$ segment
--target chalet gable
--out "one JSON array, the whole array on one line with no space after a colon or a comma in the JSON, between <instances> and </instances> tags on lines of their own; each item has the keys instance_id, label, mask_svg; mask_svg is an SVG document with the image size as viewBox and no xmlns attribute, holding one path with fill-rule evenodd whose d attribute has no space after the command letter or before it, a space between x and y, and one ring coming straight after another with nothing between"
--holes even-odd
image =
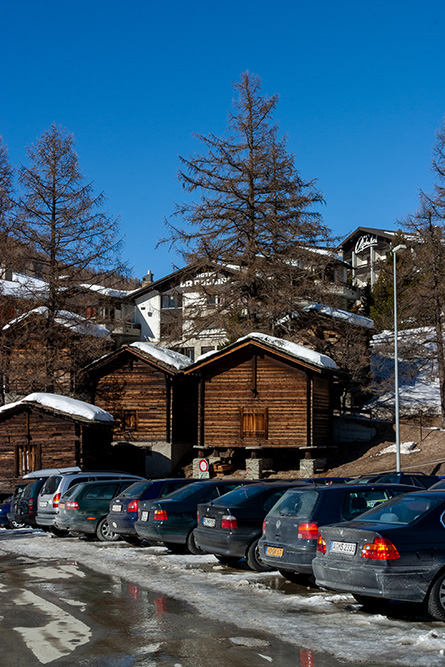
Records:
<instances>
[{"instance_id":1,"label":"chalet gable","mask_svg":"<svg viewBox=\"0 0 445 667\"><path fill-rule=\"evenodd\" d=\"M252 347L260 351L265 351L288 363L301 366L317 373L327 373L332 374L338 371L337 365L333 359L323 354L289 341L258 332L253 332L239 339L232 344L220 350L203 355L190 367L183 372L189 374L207 369L211 372L211 368L241 350Z\"/></svg>"},{"instance_id":2,"label":"chalet gable","mask_svg":"<svg viewBox=\"0 0 445 667\"><path fill-rule=\"evenodd\" d=\"M149 343L143 342L134 342L104 356L96 360L83 369L82 373L86 375L105 372L110 365L123 362L126 359L138 359L157 369L158 369L169 375L176 375L180 373L192 363L189 358L175 351Z\"/></svg>"}]
</instances>

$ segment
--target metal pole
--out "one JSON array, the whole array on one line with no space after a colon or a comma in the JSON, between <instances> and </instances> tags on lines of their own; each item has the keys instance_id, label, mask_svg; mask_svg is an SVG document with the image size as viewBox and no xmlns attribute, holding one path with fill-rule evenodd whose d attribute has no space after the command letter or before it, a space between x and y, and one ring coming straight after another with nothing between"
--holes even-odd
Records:
<instances>
[{"instance_id":1,"label":"metal pole","mask_svg":"<svg viewBox=\"0 0 445 667\"><path fill-rule=\"evenodd\" d=\"M398 337L397 314L397 291L396 268L396 254L398 250L406 249L406 245L400 244L393 249L393 271L394 293L393 302L394 300L394 371L395 377L394 381L395 387L395 420L396 442L396 471L401 473L400 433L399 416L399 388L398 365Z\"/></svg>"}]
</instances>

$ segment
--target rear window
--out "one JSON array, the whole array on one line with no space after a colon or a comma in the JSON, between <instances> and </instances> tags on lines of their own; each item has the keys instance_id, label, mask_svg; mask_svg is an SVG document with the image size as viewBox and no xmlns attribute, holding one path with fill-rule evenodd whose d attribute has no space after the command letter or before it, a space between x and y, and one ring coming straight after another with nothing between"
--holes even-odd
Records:
<instances>
[{"instance_id":1,"label":"rear window","mask_svg":"<svg viewBox=\"0 0 445 667\"><path fill-rule=\"evenodd\" d=\"M118 487L118 486L115 482L114 484L110 483L110 484L91 487L85 494L84 497L86 499L112 499L114 496Z\"/></svg>"},{"instance_id":2,"label":"rear window","mask_svg":"<svg viewBox=\"0 0 445 667\"><path fill-rule=\"evenodd\" d=\"M130 486L120 493L120 497L130 497L138 499L145 493L145 491L153 485L153 481L137 482L130 485Z\"/></svg>"},{"instance_id":3,"label":"rear window","mask_svg":"<svg viewBox=\"0 0 445 667\"><path fill-rule=\"evenodd\" d=\"M413 493L394 498L381 506L368 511L359 518L360 521L378 522L391 524L404 525L409 525L429 512L444 503L442 497L435 498L418 495Z\"/></svg>"},{"instance_id":4,"label":"rear window","mask_svg":"<svg viewBox=\"0 0 445 667\"><path fill-rule=\"evenodd\" d=\"M166 483L161 492L160 497L164 497L185 486L184 482L180 481L173 481L175 482L170 482Z\"/></svg>"},{"instance_id":5,"label":"rear window","mask_svg":"<svg viewBox=\"0 0 445 667\"><path fill-rule=\"evenodd\" d=\"M89 481L92 478L88 477L83 477L79 476L78 478L77 476L75 477L69 481L68 485L68 489L74 486L83 482Z\"/></svg>"},{"instance_id":6,"label":"rear window","mask_svg":"<svg viewBox=\"0 0 445 667\"><path fill-rule=\"evenodd\" d=\"M47 479L41 491L41 495L49 494L53 494L56 492L60 482L63 476L59 476L55 475L57 476L52 476Z\"/></svg>"},{"instance_id":7,"label":"rear window","mask_svg":"<svg viewBox=\"0 0 445 667\"><path fill-rule=\"evenodd\" d=\"M253 498L259 494L264 492L264 487L252 486L244 486L231 491L226 492L222 491L224 495L214 501L213 500L213 505L226 505L236 506L243 503L245 500Z\"/></svg>"},{"instance_id":8,"label":"rear window","mask_svg":"<svg viewBox=\"0 0 445 667\"><path fill-rule=\"evenodd\" d=\"M300 491L292 490L288 490L271 509L269 513L271 515L276 515L289 516L294 515L300 517L306 517L311 514L316 504L319 497L319 492L315 490Z\"/></svg>"},{"instance_id":9,"label":"rear window","mask_svg":"<svg viewBox=\"0 0 445 667\"><path fill-rule=\"evenodd\" d=\"M30 482L30 483L26 485L26 486L22 492L21 497L25 498L29 498L32 494L37 483L35 482Z\"/></svg>"},{"instance_id":10,"label":"rear window","mask_svg":"<svg viewBox=\"0 0 445 667\"><path fill-rule=\"evenodd\" d=\"M391 497L389 493L383 489L372 489L370 490L351 491L345 493L342 509L342 518L345 520L350 520L386 501Z\"/></svg>"}]
</instances>

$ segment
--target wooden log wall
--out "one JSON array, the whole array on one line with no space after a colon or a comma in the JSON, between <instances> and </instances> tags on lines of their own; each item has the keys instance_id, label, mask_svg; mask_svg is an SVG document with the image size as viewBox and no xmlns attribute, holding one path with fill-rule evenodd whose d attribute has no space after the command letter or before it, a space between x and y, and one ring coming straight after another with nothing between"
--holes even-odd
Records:
<instances>
[{"instance_id":1,"label":"wooden log wall","mask_svg":"<svg viewBox=\"0 0 445 667\"><path fill-rule=\"evenodd\" d=\"M201 446L210 447L242 447L257 445L265 447L303 447L308 445L308 392L307 373L269 356L264 355L221 367L219 373L205 378L203 406L204 414L204 440L200 442ZM267 409L267 438L243 437L240 422L242 408L261 411Z\"/></svg>"},{"instance_id":2,"label":"wooden log wall","mask_svg":"<svg viewBox=\"0 0 445 667\"><path fill-rule=\"evenodd\" d=\"M158 369L136 358L129 358L125 362L119 361L106 367L106 374L98 377L93 396L92 403L110 412L118 422L114 431L114 439L146 442L167 441L171 439L171 426L167 419L170 398L169 395L170 389L164 373ZM136 421L129 419L131 410L136 413ZM126 416L128 428L124 427Z\"/></svg>"}]
</instances>

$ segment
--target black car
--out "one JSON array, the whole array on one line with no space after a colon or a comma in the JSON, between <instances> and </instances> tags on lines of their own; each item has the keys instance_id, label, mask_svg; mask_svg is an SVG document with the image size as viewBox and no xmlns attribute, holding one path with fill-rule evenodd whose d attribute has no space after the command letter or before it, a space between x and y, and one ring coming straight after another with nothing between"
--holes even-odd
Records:
<instances>
[{"instance_id":1,"label":"black car","mask_svg":"<svg viewBox=\"0 0 445 667\"><path fill-rule=\"evenodd\" d=\"M184 486L197 481L196 479L190 478L169 478L136 482L127 488L110 502L109 512L107 520L113 531L130 544L140 544L142 540L137 534L135 527L135 523L138 517L139 503L145 500L151 500L164 497Z\"/></svg>"},{"instance_id":2,"label":"black car","mask_svg":"<svg viewBox=\"0 0 445 667\"><path fill-rule=\"evenodd\" d=\"M20 490L17 494L14 494L14 499L10 510L11 520L18 524L28 525L34 528L38 527L36 522L37 506L37 498L41 489L45 483L45 479L36 479L27 483L25 487L20 488Z\"/></svg>"},{"instance_id":3,"label":"black car","mask_svg":"<svg viewBox=\"0 0 445 667\"><path fill-rule=\"evenodd\" d=\"M198 504L197 527L194 531L195 542L203 551L214 554L221 563L233 566L245 557L250 568L256 571L265 571L270 569L259 560L257 550L258 541L261 536L263 520L269 510L286 491L293 486L291 482L270 484L264 483L253 484L236 489L206 504Z\"/></svg>"},{"instance_id":4,"label":"black car","mask_svg":"<svg viewBox=\"0 0 445 667\"><path fill-rule=\"evenodd\" d=\"M222 479L211 479L196 482L174 492L166 498L155 501L142 501L139 505L139 514L135 526L138 536L154 544L163 544L173 551L178 552L202 553L195 543L194 532L196 525L197 505L215 499L232 490L246 484L246 480Z\"/></svg>"},{"instance_id":5,"label":"black car","mask_svg":"<svg viewBox=\"0 0 445 667\"><path fill-rule=\"evenodd\" d=\"M352 593L360 603L370 606L383 600L395 600L426 603L429 613L436 619L445 621L445 491L418 491L397 497L381 506L368 511L357 519L343 524L321 527L316 557L312 563L317 584L326 588Z\"/></svg>"},{"instance_id":6,"label":"black car","mask_svg":"<svg viewBox=\"0 0 445 667\"><path fill-rule=\"evenodd\" d=\"M312 561L315 556L320 526L336 522L347 521L398 494L412 492L412 487L406 485L388 484L349 485L343 484L316 488L304 487L288 490L269 512L264 520L263 533L258 545L260 559L267 565L278 569L283 576L292 581L298 581L312 575Z\"/></svg>"}]
</instances>

